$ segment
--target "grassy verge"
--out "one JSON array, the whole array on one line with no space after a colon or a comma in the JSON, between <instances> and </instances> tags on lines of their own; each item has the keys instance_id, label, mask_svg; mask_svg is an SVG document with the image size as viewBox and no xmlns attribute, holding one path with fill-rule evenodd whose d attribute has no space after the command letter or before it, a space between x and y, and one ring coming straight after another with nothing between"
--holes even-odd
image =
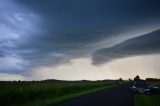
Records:
<instances>
[{"instance_id":1,"label":"grassy verge","mask_svg":"<svg viewBox=\"0 0 160 106\"><path fill-rule=\"evenodd\" d=\"M25 104L24 106L47 106L52 104L52 106L58 103L63 102L67 100L75 98L81 96L89 94L94 93L98 91L112 87L114 87L114 85L113 85L106 87L98 88L91 90L84 91L77 93L71 94L64 96L57 97L55 98L51 98L46 100L33 102Z\"/></svg>"},{"instance_id":2,"label":"grassy verge","mask_svg":"<svg viewBox=\"0 0 160 106\"><path fill-rule=\"evenodd\" d=\"M160 106L160 95L151 95L139 94L135 94L135 106Z\"/></svg>"}]
</instances>

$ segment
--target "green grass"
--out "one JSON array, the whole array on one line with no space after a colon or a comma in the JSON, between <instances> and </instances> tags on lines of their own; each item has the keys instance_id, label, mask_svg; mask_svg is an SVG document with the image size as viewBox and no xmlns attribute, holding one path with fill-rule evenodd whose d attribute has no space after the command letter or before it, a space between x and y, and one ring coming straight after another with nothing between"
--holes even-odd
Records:
<instances>
[{"instance_id":1,"label":"green grass","mask_svg":"<svg viewBox=\"0 0 160 106\"><path fill-rule=\"evenodd\" d=\"M24 106L47 106L52 104L52 106L58 103L71 99L81 96L88 94L90 94L96 92L100 90L106 89L115 86L113 85L110 86L101 88L99 88L91 90L83 91L78 93L70 94L65 96L55 97L57 98L52 98L45 100L33 102L25 104Z\"/></svg>"},{"instance_id":2,"label":"green grass","mask_svg":"<svg viewBox=\"0 0 160 106\"><path fill-rule=\"evenodd\" d=\"M160 95L151 95L139 94L135 94L135 106L160 106Z\"/></svg>"},{"instance_id":3,"label":"green grass","mask_svg":"<svg viewBox=\"0 0 160 106\"><path fill-rule=\"evenodd\" d=\"M66 81L59 81L57 82L10 82L0 83L0 95L1 105L6 106L45 106L52 103L54 104L72 98L86 94L94 92L98 90L103 89L107 87L110 87L116 84L115 83L114 81L96 81L92 82L88 81L78 81L74 82Z\"/></svg>"}]
</instances>

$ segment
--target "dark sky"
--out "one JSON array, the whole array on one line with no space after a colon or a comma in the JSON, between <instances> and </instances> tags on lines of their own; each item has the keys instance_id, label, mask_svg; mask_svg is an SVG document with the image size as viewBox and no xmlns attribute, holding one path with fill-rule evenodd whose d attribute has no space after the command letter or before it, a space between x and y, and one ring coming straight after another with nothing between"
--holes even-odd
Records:
<instances>
[{"instance_id":1,"label":"dark sky","mask_svg":"<svg viewBox=\"0 0 160 106\"><path fill-rule=\"evenodd\" d=\"M79 59L83 58L91 60L91 65L97 66L102 64L106 64L114 60L137 56L146 55L150 55L159 54L160 48L160 1L158 0L0 0L0 47L0 73L11 76L16 75L24 77L29 77L32 72L31 70L38 67L57 67L65 64L72 63L71 61L75 59Z\"/></svg>"}]
</instances>

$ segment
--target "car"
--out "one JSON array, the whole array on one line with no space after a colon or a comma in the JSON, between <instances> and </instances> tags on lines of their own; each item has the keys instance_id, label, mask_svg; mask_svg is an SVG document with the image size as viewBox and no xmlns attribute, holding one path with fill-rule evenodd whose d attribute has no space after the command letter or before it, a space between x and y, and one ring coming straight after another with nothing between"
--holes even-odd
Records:
<instances>
[{"instance_id":1,"label":"car","mask_svg":"<svg viewBox=\"0 0 160 106\"><path fill-rule=\"evenodd\" d=\"M144 80L138 80L140 81L135 81L131 87L130 86L131 91L135 92L136 93L145 93L149 94L150 92L150 90L148 86L147 85L146 81Z\"/></svg>"},{"instance_id":2,"label":"car","mask_svg":"<svg viewBox=\"0 0 160 106\"><path fill-rule=\"evenodd\" d=\"M160 87L156 86L151 86L152 87L149 87L151 95L152 94L160 94Z\"/></svg>"}]
</instances>

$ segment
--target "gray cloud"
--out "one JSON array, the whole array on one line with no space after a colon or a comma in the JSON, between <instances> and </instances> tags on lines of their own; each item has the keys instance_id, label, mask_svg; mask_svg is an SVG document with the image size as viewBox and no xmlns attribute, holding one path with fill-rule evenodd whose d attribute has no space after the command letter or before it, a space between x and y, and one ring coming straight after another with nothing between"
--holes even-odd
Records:
<instances>
[{"instance_id":1,"label":"gray cloud","mask_svg":"<svg viewBox=\"0 0 160 106\"><path fill-rule=\"evenodd\" d=\"M2 51L0 51L0 57L4 57L4 52Z\"/></svg>"},{"instance_id":2,"label":"gray cloud","mask_svg":"<svg viewBox=\"0 0 160 106\"><path fill-rule=\"evenodd\" d=\"M121 58L134 56L138 55L142 55L153 54L160 53L160 29L155 31L133 38L132 38L121 43L109 48L104 48L96 51L93 55L93 64L100 64L111 61L117 59Z\"/></svg>"},{"instance_id":3,"label":"gray cloud","mask_svg":"<svg viewBox=\"0 0 160 106\"><path fill-rule=\"evenodd\" d=\"M120 38L123 33L129 32L133 30L139 29L145 26L152 27L158 26L160 22L159 18L160 16L160 12L159 1L141 0L143 1L135 0L125 0L121 1L113 0L76 0L37 0L39 1L31 0L23 0L7 1L3 1L4 6L0 4L0 23L0 30L1 35L0 38L0 59L2 56L12 58L19 62L15 63L15 67L9 67L1 69L0 68L0 72L5 72L12 73L8 70L14 70L15 73L22 73L18 70L22 70L22 72L34 67L44 65L50 66L51 65L59 65L63 63L68 63L71 59L78 58L87 57L91 55L94 50L101 47L94 46L98 43L100 43L105 40L112 42L110 38ZM110 55L114 55L114 52L110 52ZM118 57L124 54L120 53ZM8 60L6 60L6 64L8 64Z\"/></svg>"}]
</instances>

